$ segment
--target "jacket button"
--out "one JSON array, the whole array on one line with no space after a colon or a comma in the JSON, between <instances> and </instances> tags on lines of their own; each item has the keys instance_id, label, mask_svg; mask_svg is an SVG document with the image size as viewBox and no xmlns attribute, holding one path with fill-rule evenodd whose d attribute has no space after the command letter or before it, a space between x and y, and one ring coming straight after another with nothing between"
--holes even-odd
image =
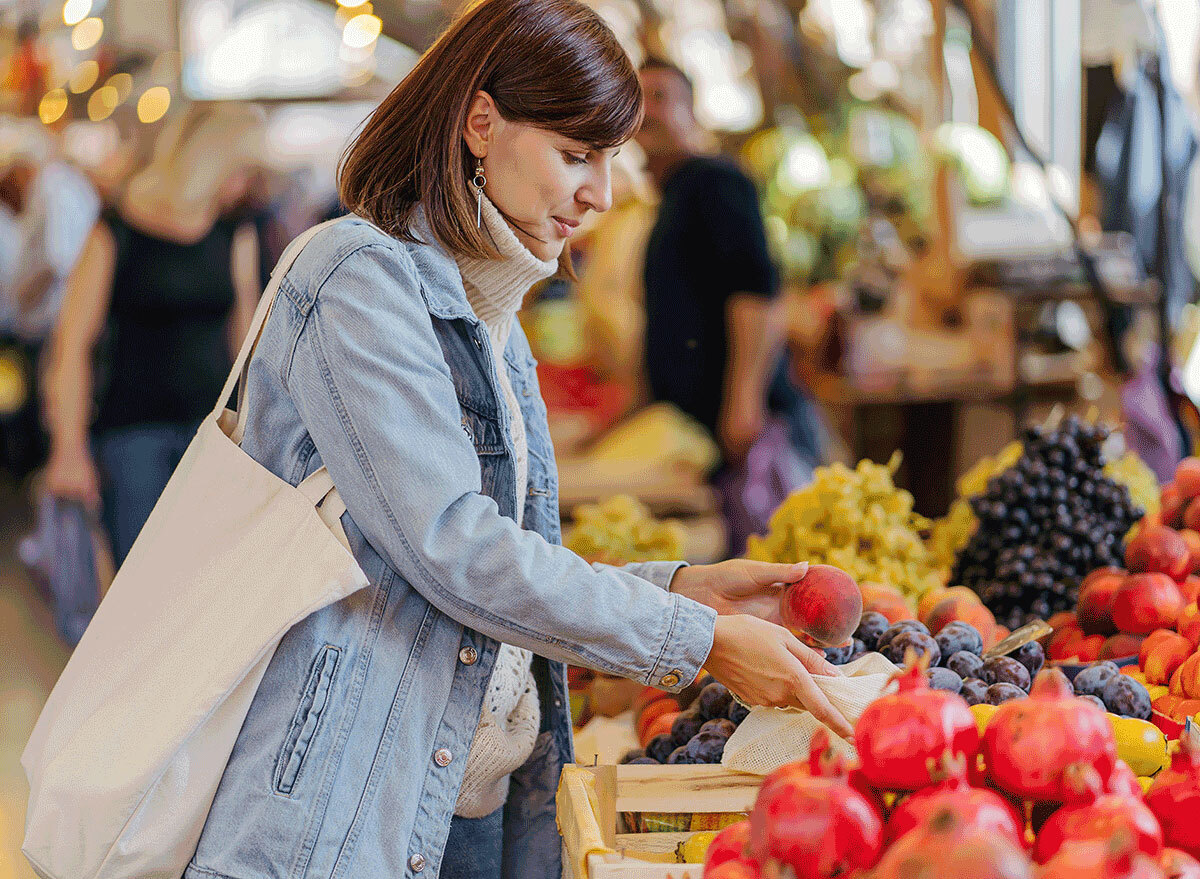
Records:
<instances>
[{"instance_id":1,"label":"jacket button","mask_svg":"<svg viewBox=\"0 0 1200 879\"><path fill-rule=\"evenodd\" d=\"M478 656L476 649L470 646L468 646L461 649L459 655L460 662L465 665L470 666L476 663Z\"/></svg>"},{"instance_id":2,"label":"jacket button","mask_svg":"<svg viewBox=\"0 0 1200 879\"><path fill-rule=\"evenodd\" d=\"M680 680L679 674L675 672L671 672L664 676L660 681L663 686L668 688L673 687L679 684Z\"/></svg>"},{"instance_id":3,"label":"jacket button","mask_svg":"<svg viewBox=\"0 0 1200 879\"><path fill-rule=\"evenodd\" d=\"M413 872L418 873L422 872L426 864L425 858L420 854L413 854L409 860L409 865Z\"/></svg>"},{"instance_id":4,"label":"jacket button","mask_svg":"<svg viewBox=\"0 0 1200 879\"><path fill-rule=\"evenodd\" d=\"M482 350L483 346L482 339L477 335L472 338L477 349Z\"/></svg>"},{"instance_id":5,"label":"jacket button","mask_svg":"<svg viewBox=\"0 0 1200 879\"><path fill-rule=\"evenodd\" d=\"M446 768L452 761L453 757L451 752L448 749L442 748L436 751L434 755L434 761L439 767Z\"/></svg>"}]
</instances>

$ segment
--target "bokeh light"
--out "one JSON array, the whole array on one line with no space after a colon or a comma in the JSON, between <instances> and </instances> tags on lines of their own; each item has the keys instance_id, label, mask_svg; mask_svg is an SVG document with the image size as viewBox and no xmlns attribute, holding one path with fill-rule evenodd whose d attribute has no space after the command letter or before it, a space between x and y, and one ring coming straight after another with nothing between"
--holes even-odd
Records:
<instances>
[{"instance_id":1,"label":"bokeh light","mask_svg":"<svg viewBox=\"0 0 1200 879\"><path fill-rule=\"evenodd\" d=\"M83 20L76 25L72 31L71 40L73 48L78 51L85 51L95 46L103 36L104 28L104 23L102 19L95 17L91 17Z\"/></svg>"},{"instance_id":2,"label":"bokeh light","mask_svg":"<svg viewBox=\"0 0 1200 879\"><path fill-rule=\"evenodd\" d=\"M63 7L63 20L66 25L73 26L81 22L90 14L92 7L92 0L66 0Z\"/></svg>"},{"instance_id":3,"label":"bokeh light","mask_svg":"<svg viewBox=\"0 0 1200 879\"><path fill-rule=\"evenodd\" d=\"M137 112L139 120L144 123L154 123L163 117L169 109L171 101L171 95L168 88L161 86L157 86L149 89L140 96L137 106Z\"/></svg>"},{"instance_id":4,"label":"bokeh light","mask_svg":"<svg viewBox=\"0 0 1200 879\"><path fill-rule=\"evenodd\" d=\"M343 32L343 41L352 48L364 48L375 42L381 34L383 21L373 14L361 14L348 21Z\"/></svg>"},{"instance_id":5,"label":"bokeh light","mask_svg":"<svg viewBox=\"0 0 1200 879\"><path fill-rule=\"evenodd\" d=\"M96 84L99 74L99 66L97 62L89 59L79 64L72 73L68 83L70 89L73 93L81 94L89 90Z\"/></svg>"},{"instance_id":6,"label":"bokeh light","mask_svg":"<svg viewBox=\"0 0 1200 879\"><path fill-rule=\"evenodd\" d=\"M128 99L132 91L133 85L133 81L132 76L128 73L117 73L110 77L107 81L106 85L113 87L118 93L118 103L123 102Z\"/></svg>"},{"instance_id":7,"label":"bokeh light","mask_svg":"<svg viewBox=\"0 0 1200 879\"><path fill-rule=\"evenodd\" d=\"M61 87L50 91L43 97L39 105L38 114L43 123L49 125L59 120L67 109L68 103L67 93Z\"/></svg>"},{"instance_id":8,"label":"bokeh light","mask_svg":"<svg viewBox=\"0 0 1200 879\"><path fill-rule=\"evenodd\" d=\"M95 91L90 97L87 106L87 111L89 119L94 122L101 121L109 117L120 103L120 99L117 89L110 85L106 85Z\"/></svg>"}]
</instances>

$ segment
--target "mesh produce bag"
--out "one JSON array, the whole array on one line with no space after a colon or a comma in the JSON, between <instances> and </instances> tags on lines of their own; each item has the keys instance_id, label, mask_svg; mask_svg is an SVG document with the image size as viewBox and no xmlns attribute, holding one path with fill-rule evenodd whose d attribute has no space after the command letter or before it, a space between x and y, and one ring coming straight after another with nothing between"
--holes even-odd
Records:
<instances>
[{"instance_id":1,"label":"mesh produce bag","mask_svg":"<svg viewBox=\"0 0 1200 879\"><path fill-rule=\"evenodd\" d=\"M752 709L726 743L721 765L736 771L765 775L785 764L807 758L812 738L818 728L825 728L829 735L832 746L847 755L854 756L854 746L821 724L809 711L757 707ZM899 669L879 653L870 653L842 667L843 677L813 675L814 680L833 704L852 724L856 722L868 705L883 693L890 679Z\"/></svg>"}]
</instances>

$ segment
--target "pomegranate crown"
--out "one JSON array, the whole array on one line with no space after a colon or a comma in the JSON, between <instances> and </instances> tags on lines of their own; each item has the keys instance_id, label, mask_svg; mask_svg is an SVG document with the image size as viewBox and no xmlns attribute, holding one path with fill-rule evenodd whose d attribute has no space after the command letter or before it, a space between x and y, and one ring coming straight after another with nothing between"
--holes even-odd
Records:
<instances>
[{"instance_id":1,"label":"pomegranate crown","mask_svg":"<svg viewBox=\"0 0 1200 879\"><path fill-rule=\"evenodd\" d=\"M935 784L950 781L965 781L967 777L967 756L962 753L955 753L948 749L941 754L940 760L928 759L928 765L931 779Z\"/></svg>"},{"instance_id":2,"label":"pomegranate crown","mask_svg":"<svg viewBox=\"0 0 1200 879\"><path fill-rule=\"evenodd\" d=\"M1074 763L1067 766L1062 773L1066 787L1072 793L1074 802L1092 802L1101 795L1104 789L1104 785L1099 770L1088 763Z\"/></svg>"},{"instance_id":3,"label":"pomegranate crown","mask_svg":"<svg viewBox=\"0 0 1200 879\"><path fill-rule=\"evenodd\" d=\"M898 692L906 692L924 689L928 689L928 680L926 675L930 658L928 654L920 653L910 647L906 652L904 666L901 670L893 674L890 679L898 682Z\"/></svg>"}]
</instances>

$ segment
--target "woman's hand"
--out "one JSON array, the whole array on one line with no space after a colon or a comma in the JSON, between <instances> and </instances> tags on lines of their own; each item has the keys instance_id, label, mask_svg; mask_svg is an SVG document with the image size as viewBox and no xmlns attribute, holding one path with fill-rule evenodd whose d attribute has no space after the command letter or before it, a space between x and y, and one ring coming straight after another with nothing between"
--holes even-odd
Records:
<instances>
[{"instance_id":1,"label":"woman's hand","mask_svg":"<svg viewBox=\"0 0 1200 879\"><path fill-rule=\"evenodd\" d=\"M45 490L54 497L80 502L91 511L97 511L100 506L99 478L96 466L86 447L61 448L56 446L52 450L44 474Z\"/></svg>"},{"instance_id":2,"label":"woman's hand","mask_svg":"<svg viewBox=\"0 0 1200 879\"><path fill-rule=\"evenodd\" d=\"M803 644L785 628L749 615L718 616L715 624L713 646L704 668L748 705L806 709L837 734L848 740L853 738L853 727L833 705L813 680L813 674L833 675L841 673L819 653Z\"/></svg>"},{"instance_id":3,"label":"woman's hand","mask_svg":"<svg viewBox=\"0 0 1200 879\"><path fill-rule=\"evenodd\" d=\"M671 582L670 590L713 608L720 614L748 614L780 625L780 594L785 585L802 579L807 573L809 565L806 561L793 565L736 559L712 565L699 565L680 568Z\"/></svg>"}]
</instances>

